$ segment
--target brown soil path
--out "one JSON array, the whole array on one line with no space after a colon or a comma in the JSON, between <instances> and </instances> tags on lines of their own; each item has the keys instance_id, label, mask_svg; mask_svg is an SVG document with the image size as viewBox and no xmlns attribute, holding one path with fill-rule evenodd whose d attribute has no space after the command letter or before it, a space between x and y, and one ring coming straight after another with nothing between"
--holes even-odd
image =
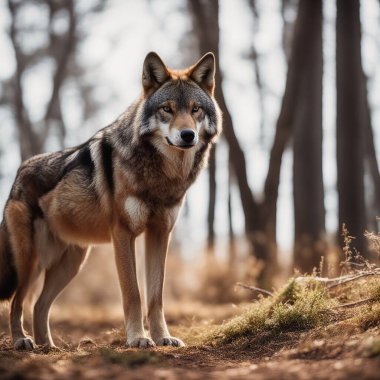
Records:
<instances>
[{"instance_id":1,"label":"brown soil path","mask_svg":"<svg viewBox=\"0 0 380 380\"><path fill-rule=\"evenodd\" d=\"M54 324L56 343L64 348L58 352L47 352L42 348L32 352L14 352L7 332L0 334L0 379L114 379L259 379L380 379L380 356L376 353L366 351L366 345L371 340L380 338L380 328L376 327L364 332L346 329L335 336L325 336L322 329L312 332L288 332L276 336L266 333L252 341L248 339L238 344L219 347L156 348L149 350L133 350L124 347L122 333L115 326L120 326L120 321L111 320L97 321L90 320L75 324L66 320ZM181 325L177 330L184 331ZM1 328L5 327L2 319Z\"/></svg>"}]
</instances>

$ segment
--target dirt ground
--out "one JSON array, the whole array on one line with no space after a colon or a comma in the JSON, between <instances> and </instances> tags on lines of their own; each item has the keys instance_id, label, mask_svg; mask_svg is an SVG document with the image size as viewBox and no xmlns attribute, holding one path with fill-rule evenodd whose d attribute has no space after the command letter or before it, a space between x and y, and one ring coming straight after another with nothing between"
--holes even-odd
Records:
<instances>
[{"instance_id":1,"label":"dirt ground","mask_svg":"<svg viewBox=\"0 0 380 380\"><path fill-rule=\"evenodd\" d=\"M380 321L362 330L348 320L337 319L335 323L307 331L289 331L281 333L266 332L254 338L246 338L237 343L219 346L196 346L198 331L208 331L211 326L241 313L245 303L213 304L209 301L216 298L214 291L206 296L204 292L191 295L189 289L180 288L186 280L180 264L169 262L166 291L166 317L172 334L181 338L188 344L186 348L171 348L165 347L144 350L126 348L120 297L114 265L105 252L93 256L80 274L60 297L52 309L51 324L53 338L60 351L48 351L42 347L32 352L13 352L8 329L8 304L0 305L0 379L114 379L277 379L380 379ZM230 287L221 288L220 277L213 288L210 284L201 289L222 289L224 296ZM207 277L212 277L208 268ZM30 332L30 324L25 326Z\"/></svg>"},{"instance_id":2,"label":"dirt ground","mask_svg":"<svg viewBox=\"0 0 380 380\"><path fill-rule=\"evenodd\" d=\"M4 309L1 318L0 353L0 379L9 379L162 379L334 379L380 379L380 357L377 352L368 351L367 346L373 348L373 339L380 339L380 328L375 327L364 332L341 322L342 328L332 335L328 328L321 328L307 332L290 332L278 334L265 333L253 340L247 339L237 344L232 344L219 347L191 345L192 335L199 329L206 329L209 323L216 323L238 312L239 308L228 305L211 306L196 304L185 304L181 311L177 309L168 310L168 319L173 333L185 339L189 345L185 348L157 348L146 350L136 350L125 347L121 315L106 315L102 312L90 310L82 315L75 315L72 319L58 317L57 309L52 318L52 329L56 344L61 347L61 351L48 352L44 347L32 352L13 352L7 329ZM212 320L205 318L205 315L214 315Z\"/></svg>"}]
</instances>

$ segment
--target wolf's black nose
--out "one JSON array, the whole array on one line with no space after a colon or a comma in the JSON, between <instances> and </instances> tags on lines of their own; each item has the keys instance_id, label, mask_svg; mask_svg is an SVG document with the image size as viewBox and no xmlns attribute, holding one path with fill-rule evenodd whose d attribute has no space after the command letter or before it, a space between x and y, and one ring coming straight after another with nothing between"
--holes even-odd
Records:
<instances>
[{"instance_id":1,"label":"wolf's black nose","mask_svg":"<svg viewBox=\"0 0 380 380\"><path fill-rule=\"evenodd\" d=\"M181 131L181 137L184 142L189 143L193 142L194 138L195 138L195 134L193 130L187 129Z\"/></svg>"}]
</instances>

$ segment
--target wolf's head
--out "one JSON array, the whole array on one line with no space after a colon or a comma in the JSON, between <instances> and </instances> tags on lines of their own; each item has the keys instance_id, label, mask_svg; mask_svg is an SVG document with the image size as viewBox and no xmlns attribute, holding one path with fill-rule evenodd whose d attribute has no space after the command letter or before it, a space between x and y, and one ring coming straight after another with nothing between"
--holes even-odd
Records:
<instances>
[{"instance_id":1,"label":"wolf's head","mask_svg":"<svg viewBox=\"0 0 380 380\"><path fill-rule=\"evenodd\" d=\"M181 150L190 149L206 142L214 141L221 130L221 112L214 98L215 56L211 53L207 53L194 65L184 70L179 71L169 69L156 53L151 52L146 56L143 67L142 79L144 100L141 115L141 124L139 135L149 138L160 151L171 149Z\"/></svg>"}]
</instances>

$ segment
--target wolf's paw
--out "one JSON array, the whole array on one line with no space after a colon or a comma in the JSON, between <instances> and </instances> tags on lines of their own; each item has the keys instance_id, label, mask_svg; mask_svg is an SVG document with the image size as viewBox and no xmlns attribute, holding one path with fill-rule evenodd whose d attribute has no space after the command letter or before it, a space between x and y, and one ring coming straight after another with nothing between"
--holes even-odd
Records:
<instances>
[{"instance_id":1,"label":"wolf's paw","mask_svg":"<svg viewBox=\"0 0 380 380\"><path fill-rule=\"evenodd\" d=\"M180 347L184 347L185 345L185 343L181 340L175 337L170 337L164 337L156 341L157 346L167 346Z\"/></svg>"},{"instance_id":2,"label":"wolf's paw","mask_svg":"<svg viewBox=\"0 0 380 380\"><path fill-rule=\"evenodd\" d=\"M150 348L155 346L155 344L153 340L149 338L143 337L142 338L138 338L134 339L130 342L128 342L128 344L130 347L137 348Z\"/></svg>"},{"instance_id":3,"label":"wolf's paw","mask_svg":"<svg viewBox=\"0 0 380 380\"><path fill-rule=\"evenodd\" d=\"M23 350L30 351L34 349L35 347L35 345L32 339L33 338L26 337L24 338L20 338L15 341L14 345L14 349L17 350Z\"/></svg>"}]
</instances>

